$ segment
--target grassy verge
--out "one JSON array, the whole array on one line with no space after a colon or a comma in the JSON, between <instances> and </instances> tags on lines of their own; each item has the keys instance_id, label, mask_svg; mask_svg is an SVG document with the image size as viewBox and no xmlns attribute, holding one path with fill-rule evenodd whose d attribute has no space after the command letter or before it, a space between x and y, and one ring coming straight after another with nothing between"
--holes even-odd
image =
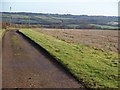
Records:
<instances>
[{"instance_id":1,"label":"grassy verge","mask_svg":"<svg viewBox=\"0 0 120 90\"><path fill-rule=\"evenodd\" d=\"M1 40L5 32L5 29L0 29L0 40Z\"/></svg>"},{"instance_id":2,"label":"grassy verge","mask_svg":"<svg viewBox=\"0 0 120 90\"><path fill-rule=\"evenodd\" d=\"M62 41L50 36L37 32L33 30L21 29L20 32L21 32L35 42L40 45L44 48L58 60L58 62L62 63L64 66L65 67L79 80L87 84L87 87L94 88L117 88L118 86L118 57L117 53L109 52L109 53L99 49L89 47L89 46L84 45L80 44L78 45L72 44Z\"/></svg>"}]
</instances>

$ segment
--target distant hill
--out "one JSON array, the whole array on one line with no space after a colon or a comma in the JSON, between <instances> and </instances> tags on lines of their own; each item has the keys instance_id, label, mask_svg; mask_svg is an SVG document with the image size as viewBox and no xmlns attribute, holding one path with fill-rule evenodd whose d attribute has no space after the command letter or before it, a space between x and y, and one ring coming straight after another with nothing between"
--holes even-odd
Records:
<instances>
[{"instance_id":1,"label":"distant hill","mask_svg":"<svg viewBox=\"0 0 120 90\"><path fill-rule=\"evenodd\" d=\"M10 18L12 18L11 22L14 24L22 24L39 25L37 26L41 25L46 28L68 28L85 29L117 29L118 25L118 17L114 16L92 16L82 15L78 15L62 14L50 14L36 13L32 13L18 12L20 13L16 12L11 12L13 13L7 12L1 12L2 16L2 21L5 22L10 22Z\"/></svg>"}]
</instances>

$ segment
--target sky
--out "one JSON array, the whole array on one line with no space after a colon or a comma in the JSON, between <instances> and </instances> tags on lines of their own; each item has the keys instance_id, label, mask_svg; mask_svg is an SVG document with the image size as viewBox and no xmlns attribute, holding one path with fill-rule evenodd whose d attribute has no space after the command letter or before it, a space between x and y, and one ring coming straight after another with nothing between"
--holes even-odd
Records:
<instances>
[{"instance_id":1,"label":"sky","mask_svg":"<svg viewBox=\"0 0 120 90\"><path fill-rule=\"evenodd\" d=\"M0 0L0 6L3 6L0 9L0 11L5 12L10 12L10 7L12 7L11 11L14 12L28 12L39 13L43 13L60 14L65 14L82 15L94 15L111 16L118 16L118 4L119 0Z\"/></svg>"}]
</instances>

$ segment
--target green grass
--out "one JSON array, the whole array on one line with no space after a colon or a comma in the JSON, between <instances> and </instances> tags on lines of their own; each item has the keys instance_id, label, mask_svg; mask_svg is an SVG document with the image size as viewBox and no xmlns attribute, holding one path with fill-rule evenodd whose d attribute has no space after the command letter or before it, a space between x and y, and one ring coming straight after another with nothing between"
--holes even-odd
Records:
<instances>
[{"instance_id":1,"label":"green grass","mask_svg":"<svg viewBox=\"0 0 120 90\"><path fill-rule=\"evenodd\" d=\"M20 45L21 43L19 41L17 36L16 35L12 35L11 40L12 38L12 43L16 44L16 46Z\"/></svg>"},{"instance_id":2,"label":"green grass","mask_svg":"<svg viewBox=\"0 0 120 90\"><path fill-rule=\"evenodd\" d=\"M5 32L5 29L0 29L0 42Z\"/></svg>"},{"instance_id":3,"label":"green grass","mask_svg":"<svg viewBox=\"0 0 120 90\"><path fill-rule=\"evenodd\" d=\"M71 20L73 18L68 18L64 17L66 18L60 17L53 17L51 18L62 20Z\"/></svg>"},{"instance_id":4,"label":"green grass","mask_svg":"<svg viewBox=\"0 0 120 90\"><path fill-rule=\"evenodd\" d=\"M30 17L26 15L17 15L11 14L13 15L6 14L2 14L1 18L2 17L5 17L10 18L12 15L12 18L24 18L28 19Z\"/></svg>"},{"instance_id":5,"label":"green grass","mask_svg":"<svg viewBox=\"0 0 120 90\"><path fill-rule=\"evenodd\" d=\"M103 29L118 29L118 27L117 26L113 26L103 25L91 24L90 25L102 28Z\"/></svg>"},{"instance_id":6,"label":"green grass","mask_svg":"<svg viewBox=\"0 0 120 90\"><path fill-rule=\"evenodd\" d=\"M79 81L83 81L82 82L87 84L87 87L94 88L117 88L118 86L118 57L117 53L109 52L105 52L102 50L94 48L92 48L88 46L80 44L78 45L68 43L57 39L51 36L46 35L35 31L34 30L22 29L20 31L28 37L35 42L40 45L47 50L50 54L54 56L58 62L62 63L64 67L68 69Z\"/></svg>"},{"instance_id":7,"label":"green grass","mask_svg":"<svg viewBox=\"0 0 120 90\"><path fill-rule=\"evenodd\" d=\"M47 22L62 22L58 19L53 17L42 16L41 14L41 16L37 16L35 17L43 20Z\"/></svg>"}]
</instances>

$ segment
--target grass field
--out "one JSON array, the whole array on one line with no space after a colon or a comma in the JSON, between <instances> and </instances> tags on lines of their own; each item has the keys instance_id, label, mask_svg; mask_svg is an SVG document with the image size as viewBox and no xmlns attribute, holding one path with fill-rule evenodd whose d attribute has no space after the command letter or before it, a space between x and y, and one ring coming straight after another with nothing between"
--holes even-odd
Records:
<instances>
[{"instance_id":1,"label":"grass field","mask_svg":"<svg viewBox=\"0 0 120 90\"><path fill-rule=\"evenodd\" d=\"M81 82L81 81L87 85L87 87L94 88L117 88L118 86L118 57L117 53L113 52L106 52L103 50L95 48L93 48L87 45L83 44L68 43L68 42L54 38L54 37L47 35L44 34L30 29L21 29L20 31L32 40L47 50L51 55L55 57L58 62L62 63L64 67L68 69L77 79Z\"/></svg>"},{"instance_id":2,"label":"grass field","mask_svg":"<svg viewBox=\"0 0 120 90\"><path fill-rule=\"evenodd\" d=\"M92 24L89 24L93 26L100 27L102 29L114 29L112 30L117 29L119 28L116 26L103 25Z\"/></svg>"}]
</instances>

